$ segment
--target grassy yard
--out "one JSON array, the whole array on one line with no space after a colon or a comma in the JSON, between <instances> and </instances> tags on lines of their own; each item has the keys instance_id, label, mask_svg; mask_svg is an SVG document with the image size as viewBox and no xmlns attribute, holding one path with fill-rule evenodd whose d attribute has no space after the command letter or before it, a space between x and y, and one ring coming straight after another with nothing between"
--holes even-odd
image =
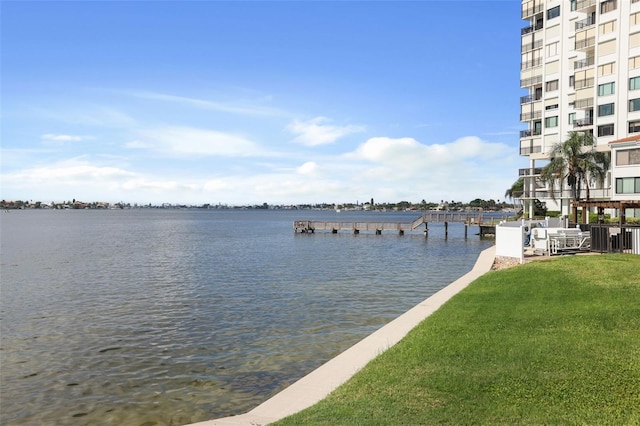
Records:
<instances>
[{"instance_id":1,"label":"grassy yard","mask_svg":"<svg viewBox=\"0 0 640 426\"><path fill-rule=\"evenodd\" d=\"M462 425L466 424L541 425L640 425L640 255L599 255L560 257L485 274L424 321L399 343L378 357L346 383L313 407L280 421L276 425Z\"/></svg>"}]
</instances>

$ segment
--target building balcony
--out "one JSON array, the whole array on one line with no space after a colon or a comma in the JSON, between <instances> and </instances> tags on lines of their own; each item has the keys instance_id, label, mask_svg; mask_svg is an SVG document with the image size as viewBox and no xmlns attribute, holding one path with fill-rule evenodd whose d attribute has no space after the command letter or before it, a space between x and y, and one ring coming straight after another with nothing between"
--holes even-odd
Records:
<instances>
[{"instance_id":1,"label":"building balcony","mask_svg":"<svg viewBox=\"0 0 640 426\"><path fill-rule=\"evenodd\" d=\"M535 189L535 193L531 191L525 186L523 194L519 199L532 199L536 198L542 200L551 198L555 198L556 200L565 199L573 199L573 192L569 187L561 190L556 187L551 189L547 186L541 185ZM611 188L590 188L589 193L590 199L606 199L611 197ZM583 187L579 195L582 199L586 199L586 191ZM536 181L536 186L539 184Z\"/></svg>"},{"instance_id":2,"label":"building balcony","mask_svg":"<svg viewBox=\"0 0 640 426\"><path fill-rule=\"evenodd\" d=\"M532 95L522 96L520 99L520 104L526 104L534 102L540 100L542 97L541 93L536 95Z\"/></svg>"},{"instance_id":3,"label":"building balcony","mask_svg":"<svg viewBox=\"0 0 640 426\"><path fill-rule=\"evenodd\" d=\"M528 130L524 130L520 131L520 138L530 137L534 136L538 136L541 135L541 129L530 129Z\"/></svg>"},{"instance_id":4,"label":"building balcony","mask_svg":"<svg viewBox=\"0 0 640 426\"><path fill-rule=\"evenodd\" d=\"M617 0L604 0L600 5L600 13L603 14L617 9Z\"/></svg>"},{"instance_id":5,"label":"building balcony","mask_svg":"<svg viewBox=\"0 0 640 426\"><path fill-rule=\"evenodd\" d=\"M597 187L593 188L590 188L589 194L591 199L603 199L610 198L611 196L611 188L609 187L601 187L601 185L597 184L596 183ZM585 197L586 195L586 191L584 191L585 193Z\"/></svg>"},{"instance_id":6,"label":"building balcony","mask_svg":"<svg viewBox=\"0 0 640 426\"><path fill-rule=\"evenodd\" d=\"M521 64L521 70L537 67L542 65L542 62L543 58L537 58L532 60L523 62Z\"/></svg>"},{"instance_id":7,"label":"building balcony","mask_svg":"<svg viewBox=\"0 0 640 426\"><path fill-rule=\"evenodd\" d=\"M594 78L589 78L581 80L576 80L574 83L574 88L577 90L594 86Z\"/></svg>"},{"instance_id":8,"label":"building balcony","mask_svg":"<svg viewBox=\"0 0 640 426\"><path fill-rule=\"evenodd\" d=\"M594 103L594 102L593 98L585 98L587 99L582 99L574 101L574 109L585 109L593 107Z\"/></svg>"},{"instance_id":9,"label":"building balcony","mask_svg":"<svg viewBox=\"0 0 640 426\"><path fill-rule=\"evenodd\" d=\"M542 115L542 111L536 111L532 112L520 114L520 121L522 122L529 121L537 119L541 119Z\"/></svg>"},{"instance_id":10,"label":"building balcony","mask_svg":"<svg viewBox=\"0 0 640 426\"><path fill-rule=\"evenodd\" d=\"M574 129L593 125L593 118L591 117L587 117L589 118L579 119L574 121L573 124Z\"/></svg>"},{"instance_id":11,"label":"building balcony","mask_svg":"<svg viewBox=\"0 0 640 426\"><path fill-rule=\"evenodd\" d=\"M519 176L523 177L540 176L542 172L542 168L534 168L533 171L529 168L521 168L523 169L519 169Z\"/></svg>"},{"instance_id":12,"label":"building balcony","mask_svg":"<svg viewBox=\"0 0 640 426\"><path fill-rule=\"evenodd\" d=\"M521 46L521 53L522 53L536 49L540 48L543 44L543 40L537 40L535 41Z\"/></svg>"},{"instance_id":13,"label":"building balcony","mask_svg":"<svg viewBox=\"0 0 640 426\"><path fill-rule=\"evenodd\" d=\"M594 25L595 25L595 15L592 15L587 18L582 20L575 23L575 30L578 31L589 28L590 27Z\"/></svg>"},{"instance_id":14,"label":"building balcony","mask_svg":"<svg viewBox=\"0 0 640 426\"><path fill-rule=\"evenodd\" d=\"M576 4L575 10L577 11L590 7L594 6L596 4L596 0L579 0L581 1L577 1Z\"/></svg>"},{"instance_id":15,"label":"building balcony","mask_svg":"<svg viewBox=\"0 0 640 426\"><path fill-rule=\"evenodd\" d=\"M544 27L542 23L537 23L537 24L526 27L521 29L521 35L525 35L539 30L543 28Z\"/></svg>"},{"instance_id":16,"label":"building balcony","mask_svg":"<svg viewBox=\"0 0 640 426\"><path fill-rule=\"evenodd\" d=\"M587 57L587 58L574 62L574 70L577 70L591 66L595 65L595 57Z\"/></svg>"},{"instance_id":17,"label":"building balcony","mask_svg":"<svg viewBox=\"0 0 640 426\"><path fill-rule=\"evenodd\" d=\"M533 192L528 189L523 190L523 195L518 198L522 200L543 199L548 198L547 195L547 191L543 190L544 189L538 190L537 188L535 192Z\"/></svg>"},{"instance_id":18,"label":"building balcony","mask_svg":"<svg viewBox=\"0 0 640 426\"><path fill-rule=\"evenodd\" d=\"M522 88L530 86L533 86L542 82L542 75L538 75L540 76L536 76L529 78L520 80L520 87Z\"/></svg>"},{"instance_id":19,"label":"building balcony","mask_svg":"<svg viewBox=\"0 0 640 426\"><path fill-rule=\"evenodd\" d=\"M522 10L521 18L524 19L532 16L543 11L544 9L544 4L539 4Z\"/></svg>"},{"instance_id":20,"label":"building balcony","mask_svg":"<svg viewBox=\"0 0 640 426\"><path fill-rule=\"evenodd\" d=\"M570 190L561 191L558 189L554 190L550 190L549 185L541 181L541 179L537 178L534 181L534 189L532 190L528 185L524 185L523 194L520 198L523 199L538 199L543 200L551 198L561 199L562 198L571 198L571 194ZM562 196L562 192L566 192L566 196Z\"/></svg>"},{"instance_id":21,"label":"building balcony","mask_svg":"<svg viewBox=\"0 0 640 426\"><path fill-rule=\"evenodd\" d=\"M537 153L541 153L542 151L542 146L540 145L531 145L529 146L521 146L520 149L520 155L522 156L526 156Z\"/></svg>"},{"instance_id":22,"label":"building balcony","mask_svg":"<svg viewBox=\"0 0 640 426\"><path fill-rule=\"evenodd\" d=\"M588 38L581 40L576 40L575 43L574 50L583 50L588 49L594 46L595 46L595 37L588 37Z\"/></svg>"}]
</instances>

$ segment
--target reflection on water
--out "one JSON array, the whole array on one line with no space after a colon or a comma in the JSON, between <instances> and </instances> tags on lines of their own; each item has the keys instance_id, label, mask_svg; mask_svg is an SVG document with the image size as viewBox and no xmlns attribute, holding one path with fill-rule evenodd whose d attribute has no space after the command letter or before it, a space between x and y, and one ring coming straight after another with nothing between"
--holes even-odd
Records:
<instances>
[{"instance_id":1,"label":"reflection on water","mask_svg":"<svg viewBox=\"0 0 640 426\"><path fill-rule=\"evenodd\" d=\"M432 224L428 239L420 235L293 234L292 223L295 219L334 219L335 212L286 211L199 211L127 210L123 211L14 211L1 215L1 327L1 424L91 425L177 425L246 412L471 269L478 253L492 243L471 235L465 241L463 225L450 224L446 240L442 229ZM357 220L411 221L416 214L358 213ZM344 213L340 220L351 220Z\"/></svg>"}]
</instances>

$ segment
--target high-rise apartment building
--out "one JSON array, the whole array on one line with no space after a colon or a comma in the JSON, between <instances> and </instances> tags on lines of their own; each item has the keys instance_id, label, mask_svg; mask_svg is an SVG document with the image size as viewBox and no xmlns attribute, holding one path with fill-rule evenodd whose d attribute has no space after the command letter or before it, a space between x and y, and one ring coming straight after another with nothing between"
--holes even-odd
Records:
<instances>
[{"instance_id":1,"label":"high-rise apartment building","mask_svg":"<svg viewBox=\"0 0 640 426\"><path fill-rule=\"evenodd\" d=\"M549 158L549 152L554 144L565 141L571 131L592 132L598 151L611 151L611 169L603 185L592 186L589 191L591 199L610 200L640 200L640 0L522 0L522 17L526 25L521 31L521 87L529 93L520 98L520 121L528 127L520 133L520 155L529 157L530 167L519 171L525 181L523 199L527 210L533 215L533 200L538 199L547 203L549 209L569 213L571 195L566 185L564 192L540 182L540 171ZM631 209L626 216L640 216L640 209Z\"/></svg>"}]
</instances>

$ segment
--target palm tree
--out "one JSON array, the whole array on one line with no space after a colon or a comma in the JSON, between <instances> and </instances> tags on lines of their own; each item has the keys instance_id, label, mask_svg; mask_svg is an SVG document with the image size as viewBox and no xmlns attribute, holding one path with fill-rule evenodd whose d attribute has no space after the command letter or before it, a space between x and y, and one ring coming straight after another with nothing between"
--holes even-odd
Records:
<instances>
[{"instance_id":1,"label":"palm tree","mask_svg":"<svg viewBox=\"0 0 640 426\"><path fill-rule=\"evenodd\" d=\"M513 199L521 197L524 191L524 180L521 176L517 181L513 183L511 187L505 191L505 197L508 199L515 200Z\"/></svg>"},{"instance_id":2,"label":"palm tree","mask_svg":"<svg viewBox=\"0 0 640 426\"><path fill-rule=\"evenodd\" d=\"M606 174L610 167L611 159L610 153L606 152L600 152L592 150L590 158L586 158L581 161L580 166L581 170L583 171L582 180L584 180L586 192L586 200L590 200L590 184L593 180L602 186L606 178Z\"/></svg>"},{"instance_id":3,"label":"palm tree","mask_svg":"<svg viewBox=\"0 0 640 426\"><path fill-rule=\"evenodd\" d=\"M511 200L513 203L514 211L516 208L516 199L522 197L524 190L524 180L521 176L518 180L513 183L511 187L506 190L504 195L507 200Z\"/></svg>"},{"instance_id":4,"label":"palm tree","mask_svg":"<svg viewBox=\"0 0 640 426\"><path fill-rule=\"evenodd\" d=\"M551 198L555 200L555 193L552 186L558 185L562 194L565 180L571 191L571 198L575 201L579 201L583 183L586 189L586 198L589 199L589 185L591 181L595 180L602 184L610 165L610 153L599 152L594 149L595 142L591 133L570 132L569 137L565 142L555 144L550 151L550 162L542 169L541 177L544 182L551 184Z\"/></svg>"}]
</instances>

